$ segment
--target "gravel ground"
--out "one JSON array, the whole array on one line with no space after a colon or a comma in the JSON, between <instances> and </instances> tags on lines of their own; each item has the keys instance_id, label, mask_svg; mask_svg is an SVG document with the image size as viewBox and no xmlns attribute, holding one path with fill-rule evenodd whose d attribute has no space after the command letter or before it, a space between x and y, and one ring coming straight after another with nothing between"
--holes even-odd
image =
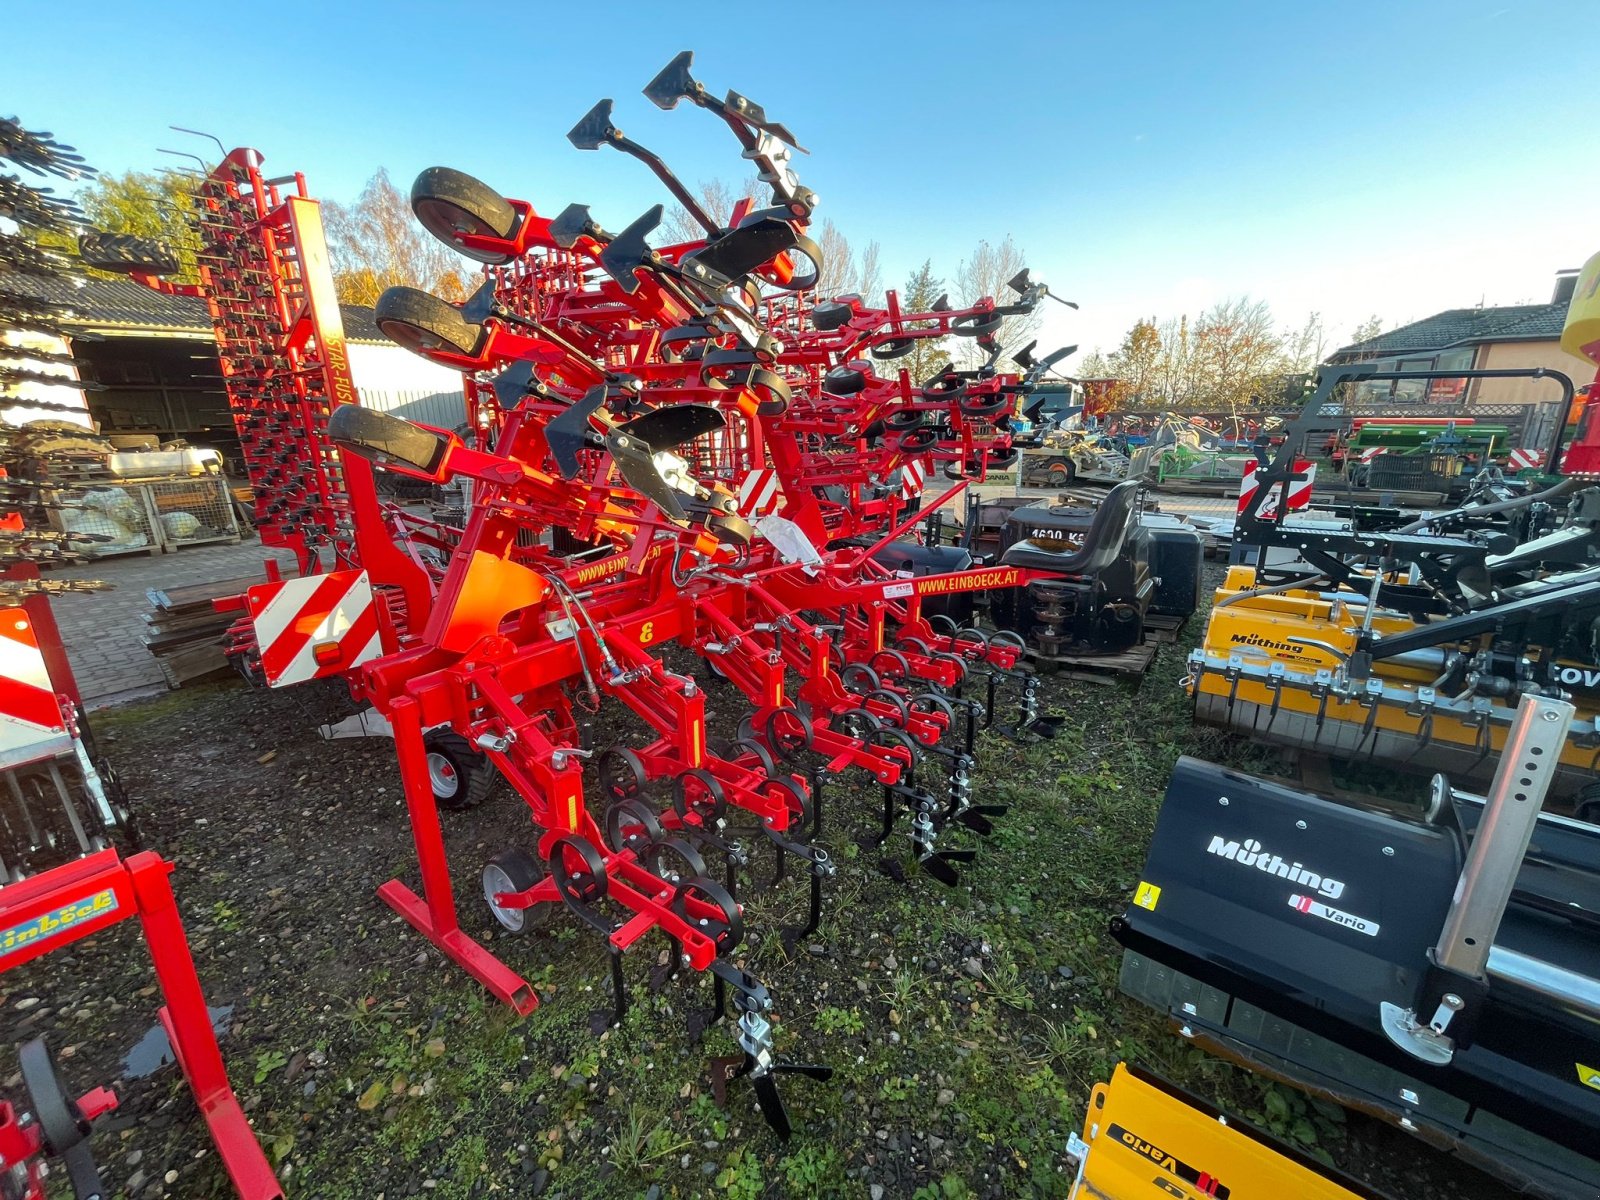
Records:
<instances>
[{"instance_id":1,"label":"gravel ground","mask_svg":"<svg viewBox=\"0 0 1600 1200\"><path fill-rule=\"evenodd\" d=\"M1193 729L1178 684L1185 646L1165 647L1140 690L1046 678L1045 696L1067 718L1056 740L1025 747L993 733L983 738L977 788L981 801L1012 805L955 889L904 869L904 840L871 846L877 795L843 780L830 791L824 840L838 861L820 930L787 955L775 930L804 916L804 878L747 897L745 961L774 991L783 1053L836 1067L834 1082L784 1081L798 1134L785 1146L761 1125L746 1088L734 1084L726 1110L712 1102L708 1061L735 1048L723 1027L702 1030L712 991L703 979L680 979L653 993L644 982L664 943L648 939L627 956L633 1003L623 1027L594 1037L589 1013L606 1002L606 962L597 938L563 913L548 934L501 938L479 896L478 868L495 850L532 841L524 807L502 790L480 810L446 816L462 923L535 983L542 1005L526 1020L501 1007L374 898L374 887L395 875L414 882L411 847L389 743L318 741L313 728L338 701L329 694L269 694L221 683L100 714L99 736L135 798L149 843L178 864L174 884L210 1000L233 1008L223 1047L235 1087L292 1196L378 1200L396 1197L874 1196L936 1200L1066 1194L1062 1151L1094 1084L1122 1057L1141 1061L1214 1100L1262 1120L1372 1183L1403 1197L1498 1197L1500 1187L1382 1126L1322 1108L1199 1053L1115 989L1118 951L1105 929L1132 892L1170 766L1180 752L1220 756L1237 750L1214 732ZM69 1083L85 1088L117 1077L122 1057L150 1028L158 999L138 935L126 925L0 978L6 1045L43 1031L62 1052ZM143 1198L225 1196L226 1180L174 1067L122 1085L123 1104L94 1141L115 1195ZM642 728L596 729L596 742L645 740ZM731 725L738 713L722 684L716 721Z\"/></svg>"}]
</instances>

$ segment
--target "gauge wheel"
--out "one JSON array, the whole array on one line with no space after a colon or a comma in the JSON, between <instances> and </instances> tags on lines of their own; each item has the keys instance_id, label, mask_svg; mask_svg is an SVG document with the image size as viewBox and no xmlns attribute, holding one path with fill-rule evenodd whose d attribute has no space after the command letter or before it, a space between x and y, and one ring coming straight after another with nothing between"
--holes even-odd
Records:
<instances>
[{"instance_id":1,"label":"gauge wheel","mask_svg":"<svg viewBox=\"0 0 1600 1200\"><path fill-rule=\"evenodd\" d=\"M39 1123L46 1151L57 1156L64 1155L86 1139L89 1127L75 1101L68 1093L60 1078L55 1058L43 1038L39 1037L18 1046L18 1063L28 1104Z\"/></svg>"},{"instance_id":2,"label":"gauge wheel","mask_svg":"<svg viewBox=\"0 0 1600 1200\"><path fill-rule=\"evenodd\" d=\"M459 735L448 731L437 731L424 735L424 750L430 786L438 808L448 811L464 811L478 807L486 800L497 778L497 773L485 755Z\"/></svg>"},{"instance_id":3,"label":"gauge wheel","mask_svg":"<svg viewBox=\"0 0 1600 1200\"><path fill-rule=\"evenodd\" d=\"M501 851L489 859L482 870L482 885L484 898L499 925L512 934L547 927L552 910L550 905L541 903L529 908L504 907L496 902L495 895L527 891L543 880L545 872L542 866L534 856L519 848L513 847Z\"/></svg>"},{"instance_id":4,"label":"gauge wheel","mask_svg":"<svg viewBox=\"0 0 1600 1200\"><path fill-rule=\"evenodd\" d=\"M511 261L513 254L466 248L456 239L458 234L508 239L515 233L518 223L516 210L493 189L470 175L444 167L431 167L419 174L411 189L411 206L420 223L453 251L476 261L497 264Z\"/></svg>"},{"instance_id":5,"label":"gauge wheel","mask_svg":"<svg viewBox=\"0 0 1600 1200\"><path fill-rule=\"evenodd\" d=\"M722 819L727 807L726 793L720 781L707 770L692 767L679 775L674 786L673 807L678 816L688 824L691 816L700 828L712 828Z\"/></svg>"},{"instance_id":6,"label":"gauge wheel","mask_svg":"<svg viewBox=\"0 0 1600 1200\"><path fill-rule=\"evenodd\" d=\"M897 359L910 354L915 348L915 340L910 338L889 338L878 342L869 348L868 352L872 358L882 361Z\"/></svg>"},{"instance_id":7,"label":"gauge wheel","mask_svg":"<svg viewBox=\"0 0 1600 1200\"><path fill-rule=\"evenodd\" d=\"M630 850L640 862L648 858L655 843L663 839L663 829L655 813L646 804L636 800L622 800L610 805L605 811L605 826L608 845L615 851Z\"/></svg>"},{"instance_id":8,"label":"gauge wheel","mask_svg":"<svg viewBox=\"0 0 1600 1200\"><path fill-rule=\"evenodd\" d=\"M385 336L405 348L426 357L437 352L476 356L486 338L483 326L466 321L459 309L438 297L416 288L398 286L386 289L374 307L374 321Z\"/></svg>"},{"instance_id":9,"label":"gauge wheel","mask_svg":"<svg viewBox=\"0 0 1600 1200\"><path fill-rule=\"evenodd\" d=\"M922 427L926 421L926 414L920 410L912 408L902 408L894 411L887 415L884 422L886 428L892 433L903 434Z\"/></svg>"},{"instance_id":10,"label":"gauge wheel","mask_svg":"<svg viewBox=\"0 0 1600 1200\"><path fill-rule=\"evenodd\" d=\"M778 757L786 761L793 761L811 746L814 734L810 721L809 711L786 705L772 710L766 717L764 732L766 742Z\"/></svg>"}]
</instances>

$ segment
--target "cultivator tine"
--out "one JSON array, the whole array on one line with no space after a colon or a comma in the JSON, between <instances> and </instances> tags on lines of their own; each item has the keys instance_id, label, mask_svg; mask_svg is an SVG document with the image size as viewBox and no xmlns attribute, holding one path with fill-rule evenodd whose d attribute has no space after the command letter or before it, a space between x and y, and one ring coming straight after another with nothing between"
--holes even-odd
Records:
<instances>
[{"instance_id":1,"label":"cultivator tine","mask_svg":"<svg viewBox=\"0 0 1600 1200\"><path fill-rule=\"evenodd\" d=\"M613 100L606 98L596 103L573 128L567 135L568 141L576 148L582 150L594 150L621 137L621 133L612 122Z\"/></svg>"},{"instance_id":2,"label":"cultivator tine","mask_svg":"<svg viewBox=\"0 0 1600 1200\"><path fill-rule=\"evenodd\" d=\"M659 227L664 215L664 206L657 204L611 239L600 253L600 264L627 294L633 294L640 288L641 282L636 272L652 261L654 253L647 241L647 235Z\"/></svg>"},{"instance_id":3,"label":"cultivator tine","mask_svg":"<svg viewBox=\"0 0 1600 1200\"><path fill-rule=\"evenodd\" d=\"M694 99L705 94L705 88L694 80L689 70L693 57L693 51L683 51L674 57L642 90L643 94L661 109L672 110L680 98Z\"/></svg>"},{"instance_id":4,"label":"cultivator tine","mask_svg":"<svg viewBox=\"0 0 1600 1200\"><path fill-rule=\"evenodd\" d=\"M545 428L546 442L563 478L571 480L578 474L579 466L577 452L591 439L592 431L589 418L603 407L607 398L607 391L602 385L589 389L584 396L548 422Z\"/></svg>"},{"instance_id":5,"label":"cultivator tine","mask_svg":"<svg viewBox=\"0 0 1600 1200\"><path fill-rule=\"evenodd\" d=\"M587 237L601 244L609 243L614 237L594 221L588 206L575 203L569 205L550 221L549 236L559 248L572 250L580 237Z\"/></svg>"},{"instance_id":6,"label":"cultivator tine","mask_svg":"<svg viewBox=\"0 0 1600 1200\"><path fill-rule=\"evenodd\" d=\"M461 314L464 320L473 324L480 324L493 314L496 306L495 288L493 280L486 280L461 306Z\"/></svg>"}]
</instances>

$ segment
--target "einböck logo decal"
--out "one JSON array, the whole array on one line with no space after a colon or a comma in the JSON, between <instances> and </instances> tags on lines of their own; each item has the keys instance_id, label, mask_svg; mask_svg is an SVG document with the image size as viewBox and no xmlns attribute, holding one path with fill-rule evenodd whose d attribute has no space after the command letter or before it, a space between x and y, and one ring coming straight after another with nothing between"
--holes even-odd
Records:
<instances>
[{"instance_id":1,"label":"einb\u00f6ck logo decal","mask_svg":"<svg viewBox=\"0 0 1600 1200\"><path fill-rule=\"evenodd\" d=\"M0 956L18 952L31 945L82 924L91 918L116 910L119 905L114 890L105 889L0 932Z\"/></svg>"}]
</instances>

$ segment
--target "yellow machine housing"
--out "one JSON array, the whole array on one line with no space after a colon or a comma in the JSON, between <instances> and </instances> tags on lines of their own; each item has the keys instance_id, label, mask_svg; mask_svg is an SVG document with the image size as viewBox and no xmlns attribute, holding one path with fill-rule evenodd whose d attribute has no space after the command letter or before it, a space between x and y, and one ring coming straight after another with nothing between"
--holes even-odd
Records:
<instances>
[{"instance_id":1,"label":"yellow machine housing","mask_svg":"<svg viewBox=\"0 0 1600 1200\"><path fill-rule=\"evenodd\" d=\"M1095 1086L1081 1137L1069 1143L1069 1155L1078 1165L1072 1200L1344 1200L1378 1200L1379 1194L1202 1104L1143 1071L1119 1063L1109 1083Z\"/></svg>"},{"instance_id":2,"label":"yellow machine housing","mask_svg":"<svg viewBox=\"0 0 1600 1200\"><path fill-rule=\"evenodd\" d=\"M1365 598L1348 593L1332 599L1320 590L1294 589L1273 594L1251 594L1257 576L1253 567L1233 566L1217 593L1202 645L1191 653L1185 687L1196 700L1196 720L1233 729L1262 741L1354 758L1369 757L1409 770L1447 772L1454 780L1487 779L1492 773L1517 704L1518 695L1453 697L1434 690L1444 656L1425 653L1406 659L1378 659L1367 679L1352 678L1346 665L1365 617ZM1575 694L1576 714L1550 795L1566 796L1595 779L1600 747L1600 700ZM1417 628L1407 615L1383 610L1374 615L1371 628L1382 636ZM1572 663L1577 679L1597 672L1593 664Z\"/></svg>"}]
</instances>

